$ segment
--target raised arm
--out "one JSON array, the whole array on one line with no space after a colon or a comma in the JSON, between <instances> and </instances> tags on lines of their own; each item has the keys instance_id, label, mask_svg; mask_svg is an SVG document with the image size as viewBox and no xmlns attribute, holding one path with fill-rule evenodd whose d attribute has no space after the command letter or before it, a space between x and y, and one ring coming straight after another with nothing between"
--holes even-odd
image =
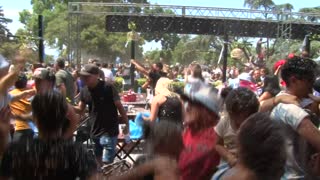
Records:
<instances>
[{"instance_id":1,"label":"raised arm","mask_svg":"<svg viewBox=\"0 0 320 180\"><path fill-rule=\"evenodd\" d=\"M259 112L264 112L271 111L276 105L280 103L289 104L294 104L298 106L299 106L298 100L296 96L290 95L281 95L261 101L260 102Z\"/></svg>"},{"instance_id":2,"label":"raised arm","mask_svg":"<svg viewBox=\"0 0 320 180\"><path fill-rule=\"evenodd\" d=\"M9 88L14 85L14 84L18 78L19 73L20 72L15 70L11 72L6 75L2 78L0 80L0 94L6 94Z\"/></svg>"},{"instance_id":3,"label":"raised arm","mask_svg":"<svg viewBox=\"0 0 320 180\"><path fill-rule=\"evenodd\" d=\"M143 117L144 120L151 121L155 121L157 117L159 110L160 105L164 103L166 101L166 97L165 97L161 95L159 95L155 96L152 100L151 105L151 109L150 116L148 117Z\"/></svg>"},{"instance_id":4,"label":"raised arm","mask_svg":"<svg viewBox=\"0 0 320 180\"><path fill-rule=\"evenodd\" d=\"M69 126L66 130L63 136L65 139L69 139L73 137L73 134L77 128L77 124L78 125L80 121L80 117L79 115L75 113L74 107L70 104L68 104L68 111L66 115L66 117L69 121Z\"/></svg>"},{"instance_id":5,"label":"raised arm","mask_svg":"<svg viewBox=\"0 0 320 180\"><path fill-rule=\"evenodd\" d=\"M140 72L146 76L148 76L149 72L142 66L136 61L135 61L133 58L130 62L135 65L136 70Z\"/></svg>"},{"instance_id":6,"label":"raised arm","mask_svg":"<svg viewBox=\"0 0 320 180\"><path fill-rule=\"evenodd\" d=\"M34 89L29 89L31 90L26 90L16 95L12 96L12 101L11 99L12 103L14 101L16 101L23 98L27 98L32 96L36 94L34 93L36 93Z\"/></svg>"},{"instance_id":7,"label":"raised arm","mask_svg":"<svg viewBox=\"0 0 320 180\"><path fill-rule=\"evenodd\" d=\"M221 137L217 135L218 138L217 139L215 148L218 153L223 159L227 161L230 166L232 167L236 164L237 160L236 156L230 152L224 147L224 142L222 137L221 139Z\"/></svg>"}]
</instances>

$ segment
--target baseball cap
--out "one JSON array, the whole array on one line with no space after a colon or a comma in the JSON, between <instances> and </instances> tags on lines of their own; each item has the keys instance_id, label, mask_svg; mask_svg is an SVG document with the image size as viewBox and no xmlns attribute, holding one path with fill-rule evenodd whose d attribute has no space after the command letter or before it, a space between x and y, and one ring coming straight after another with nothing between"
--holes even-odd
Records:
<instances>
[{"instance_id":1,"label":"baseball cap","mask_svg":"<svg viewBox=\"0 0 320 180\"><path fill-rule=\"evenodd\" d=\"M181 98L184 100L194 101L199 103L206 107L208 109L213 112L219 117L220 107L220 101L218 97L217 90L209 86L203 86L199 88L185 88L184 92L185 93L181 94Z\"/></svg>"},{"instance_id":2,"label":"baseball cap","mask_svg":"<svg viewBox=\"0 0 320 180\"><path fill-rule=\"evenodd\" d=\"M86 64L83 68L79 73L81 75L85 76L94 75L98 75L99 73L99 69L96 65L90 64Z\"/></svg>"}]
</instances>

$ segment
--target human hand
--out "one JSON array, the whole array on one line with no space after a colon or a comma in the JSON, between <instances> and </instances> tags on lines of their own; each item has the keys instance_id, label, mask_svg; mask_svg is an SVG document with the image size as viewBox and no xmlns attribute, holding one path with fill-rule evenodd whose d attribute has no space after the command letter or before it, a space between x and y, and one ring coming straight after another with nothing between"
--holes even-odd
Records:
<instances>
[{"instance_id":1,"label":"human hand","mask_svg":"<svg viewBox=\"0 0 320 180\"><path fill-rule=\"evenodd\" d=\"M288 104L294 104L298 106L299 106L299 101L297 97L292 95L278 95L280 96L276 96L274 101L276 105L277 104L281 103Z\"/></svg>"},{"instance_id":2,"label":"human hand","mask_svg":"<svg viewBox=\"0 0 320 180\"><path fill-rule=\"evenodd\" d=\"M320 174L320 154L318 153L312 155L310 160L309 163L309 167L311 168L311 172L315 175L319 176Z\"/></svg>"},{"instance_id":3,"label":"human hand","mask_svg":"<svg viewBox=\"0 0 320 180\"><path fill-rule=\"evenodd\" d=\"M184 73L185 75L189 73L189 68L187 67L188 68L184 68Z\"/></svg>"},{"instance_id":4,"label":"human hand","mask_svg":"<svg viewBox=\"0 0 320 180\"><path fill-rule=\"evenodd\" d=\"M150 118L146 116L142 115L142 119L145 121L151 120L150 119Z\"/></svg>"},{"instance_id":5,"label":"human hand","mask_svg":"<svg viewBox=\"0 0 320 180\"><path fill-rule=\"evenodd\" d=\"M317 103L320 103L320 97L318 96L314 96L313 94L309 94L309 97L314 101Z\"/></svg>"},{"instance_id":6,"label":"human hand","mask_svg":"<svg viewBox=\"0 0 320 180\"><path fill-rule=\"evenodd\" d=\"M131 58L130 63L135 64L136 62L133 58L132 60Z\"/></svg>"},{"instance_id":7,"label":"human hand","mask_svg":"<svg viewBox=\"0 0 320 180\"><path fill-rule=\"evenodd\" d=\"M232 155L230 155L227 159L227 161L230 167L233 167L235 164L236 166L237 160L236 156Z\"/></svg>"},{"instance_id":8,"label":"human hand","mask_svg":"<svg viewBox=\"0 0 320 180\"><path fill-rule=\"evenodd\" d=\"M122 131L124 135L127 135L129 132L129 124L126 124L123 129Z\"/></svg>"},{"instance_id":9,"label":"human hand","mask_svg":"<svg viewBox=\"0 0 320 180\"><path fill-rule=\"evenodd\" d=\"M274 73L275 76L276 74L276 77L279 73L282 66L281 64L280 67L279 65Z\"/></svg>"},{"instance_id":10,"label":"human hand","mask_svg":"<svg viewBox=\"0 0 320 180\"><path fill-rule=\"evenodd\" d=\"M31 90L27 90L23 91L23 94L22 98L30 98L30 97L35 95L36 93L37 92L33 89L29 89Z\"/></svg>"}]
</instances>

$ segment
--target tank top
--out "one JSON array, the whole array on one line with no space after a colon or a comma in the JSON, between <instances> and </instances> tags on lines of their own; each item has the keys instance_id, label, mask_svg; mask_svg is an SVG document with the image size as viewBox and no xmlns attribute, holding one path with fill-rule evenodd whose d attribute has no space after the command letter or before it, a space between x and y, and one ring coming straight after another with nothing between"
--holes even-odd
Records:
<instances>
[{"instance_id":1,"label":"tank top","mask_svg":"<svg viewBox=\"0 0 320 180\"><path fill-rule=\"evenodd\" d=\"M180 101L178 97L166 97L167 100L159 107L158 115L159 121L166 120L177 122L182 124L182 106Z\"/></svg>"}]
</instances>

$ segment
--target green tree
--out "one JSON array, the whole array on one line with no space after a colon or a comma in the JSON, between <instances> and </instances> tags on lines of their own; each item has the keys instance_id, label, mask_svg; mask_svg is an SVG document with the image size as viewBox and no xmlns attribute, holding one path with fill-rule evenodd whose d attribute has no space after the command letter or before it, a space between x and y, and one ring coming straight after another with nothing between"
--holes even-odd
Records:
<instances>
[{"instance_id":1,"label":"green tree","mask_svg":"<svg viewBox=\"0 0 320 180\"><path fill-rule=\"evenodd\" d=\"M77 42L73 41L69 45L68 22L68 0L52 0L48 1L40 0L32 0L32 13L26 10L22 11L20 14L20 22L26 26L18 32L23 35L25 42L37 50L38 20L38 14L42 14L44 17L44 35L46 43L53 48L57 48L60 52L60 53L65 55L67 51L66 48L75 47ZM130 46L125 47L127 41L125 33L108 33L105 29L105 17L102 15L98 16L94 15L79 15L80 41L79 45L83 54L85 58L90 56L99 57L101 60L106 61L114 60L117 56L123 59L129 59ZM142 57L142 49L140 46L144 42L140 40L137 44L136 53L138 57ZM76 25L74 20L71 25L73 27L70 35L71 39L76 39ZM104 7L97 7L100 9L95 9L93 10L103 10ZM91 2L102 2L97 0L91 0ZM106 0L103 2L114 2L116 1ZM93 7L83 7L89 9L93 9Z\"/></svg>"},{"instance_id":2,"label":"green tree","mask_svg":"<svg viewBox=\"0 0 320 180\"><path fill-rule=\"evenodd\" d=\"M287 12L293 12L291 11L295 8L294 7L292 4L288 3L285 3L283 4L275 5L274 8L275 10Z\"/></svg>"},{"instance_id":3,"label":"green tree","mask_svg":"<svg viewBox=\"0 0 320 180\"><path fill-rule=\"evenodd\" d=\"M2 42L0 46L0 54L1 54L5 57L9 59L12 59L16 53L17 49L19 49L21 45L21 44L17 43L19 42L13 41L4 41L6 42Z\"/></svg>"},{"instance_id":4,"label":"green tree","mask_svg":"<svg viewBox=\"0 0 320 180\"><path fill-rule=\"evenodd\" d=\"M12 39L12 35L8 28L7 29L7 24L12 22L12 20L8 18L5 17L3 11L2 6L0 6L0 54L7 58L12 59L13 57L16 53L17 49L19 49L21 45L18 40L10 40Z\"/></svg>"},{"instance_id":5,"label":"green tree","mask_svg":"<svg viewBox=\"0 0 320 180\"><path fill-rule=\"evenodd\" d=\"M275 3L271 0L245 0L244 2L244 6L248 6L251 9L259 9L263 8L266 11L270 10L274 7Z\"/></svg>"},{"instance_id":6,"label":"green tree","mask_svg":"<svg viewBox=\"0 0 320 180\"><path fill-rule=\"evenodd\" d=\"M5 17L3 11L2 6L0 6L0 40L4 40L7 36L8 35L10 35L11 34L7 28L7 24L12 22L12 20L8 18Z\"/></svg>"},{"instance_id":7,"label":"green tree","mask_svg":"<svg viewBox=\"0 0 320 180\"><path fill-rule=\"evenodd\" d=\"M302 8L298 11L301 12L306 13L310 13L319 14L320 12L320 6L316 6L318 7L306 8ZM314 22L318 20L319 20L319 15L317 16L308 16L307 19L312 22Z\"/></svg>"},{"instance_id":8,"label":"green tree","mask_svg":"<svg viewBox=\"0 0 320 180\"><path fill-rule=\"evenodd\" d=\"M218 60L219 55L222 48L219 38L218 38L214 36L209 36L201 35L192 37L187 35L183 35L185 36L181 36L181 39L172 53L173 62L178 62L182 64L188 64L192 62L193 61L198 61L199 63L206 64L216 64Z\"/></svg>"}]
</instances>

